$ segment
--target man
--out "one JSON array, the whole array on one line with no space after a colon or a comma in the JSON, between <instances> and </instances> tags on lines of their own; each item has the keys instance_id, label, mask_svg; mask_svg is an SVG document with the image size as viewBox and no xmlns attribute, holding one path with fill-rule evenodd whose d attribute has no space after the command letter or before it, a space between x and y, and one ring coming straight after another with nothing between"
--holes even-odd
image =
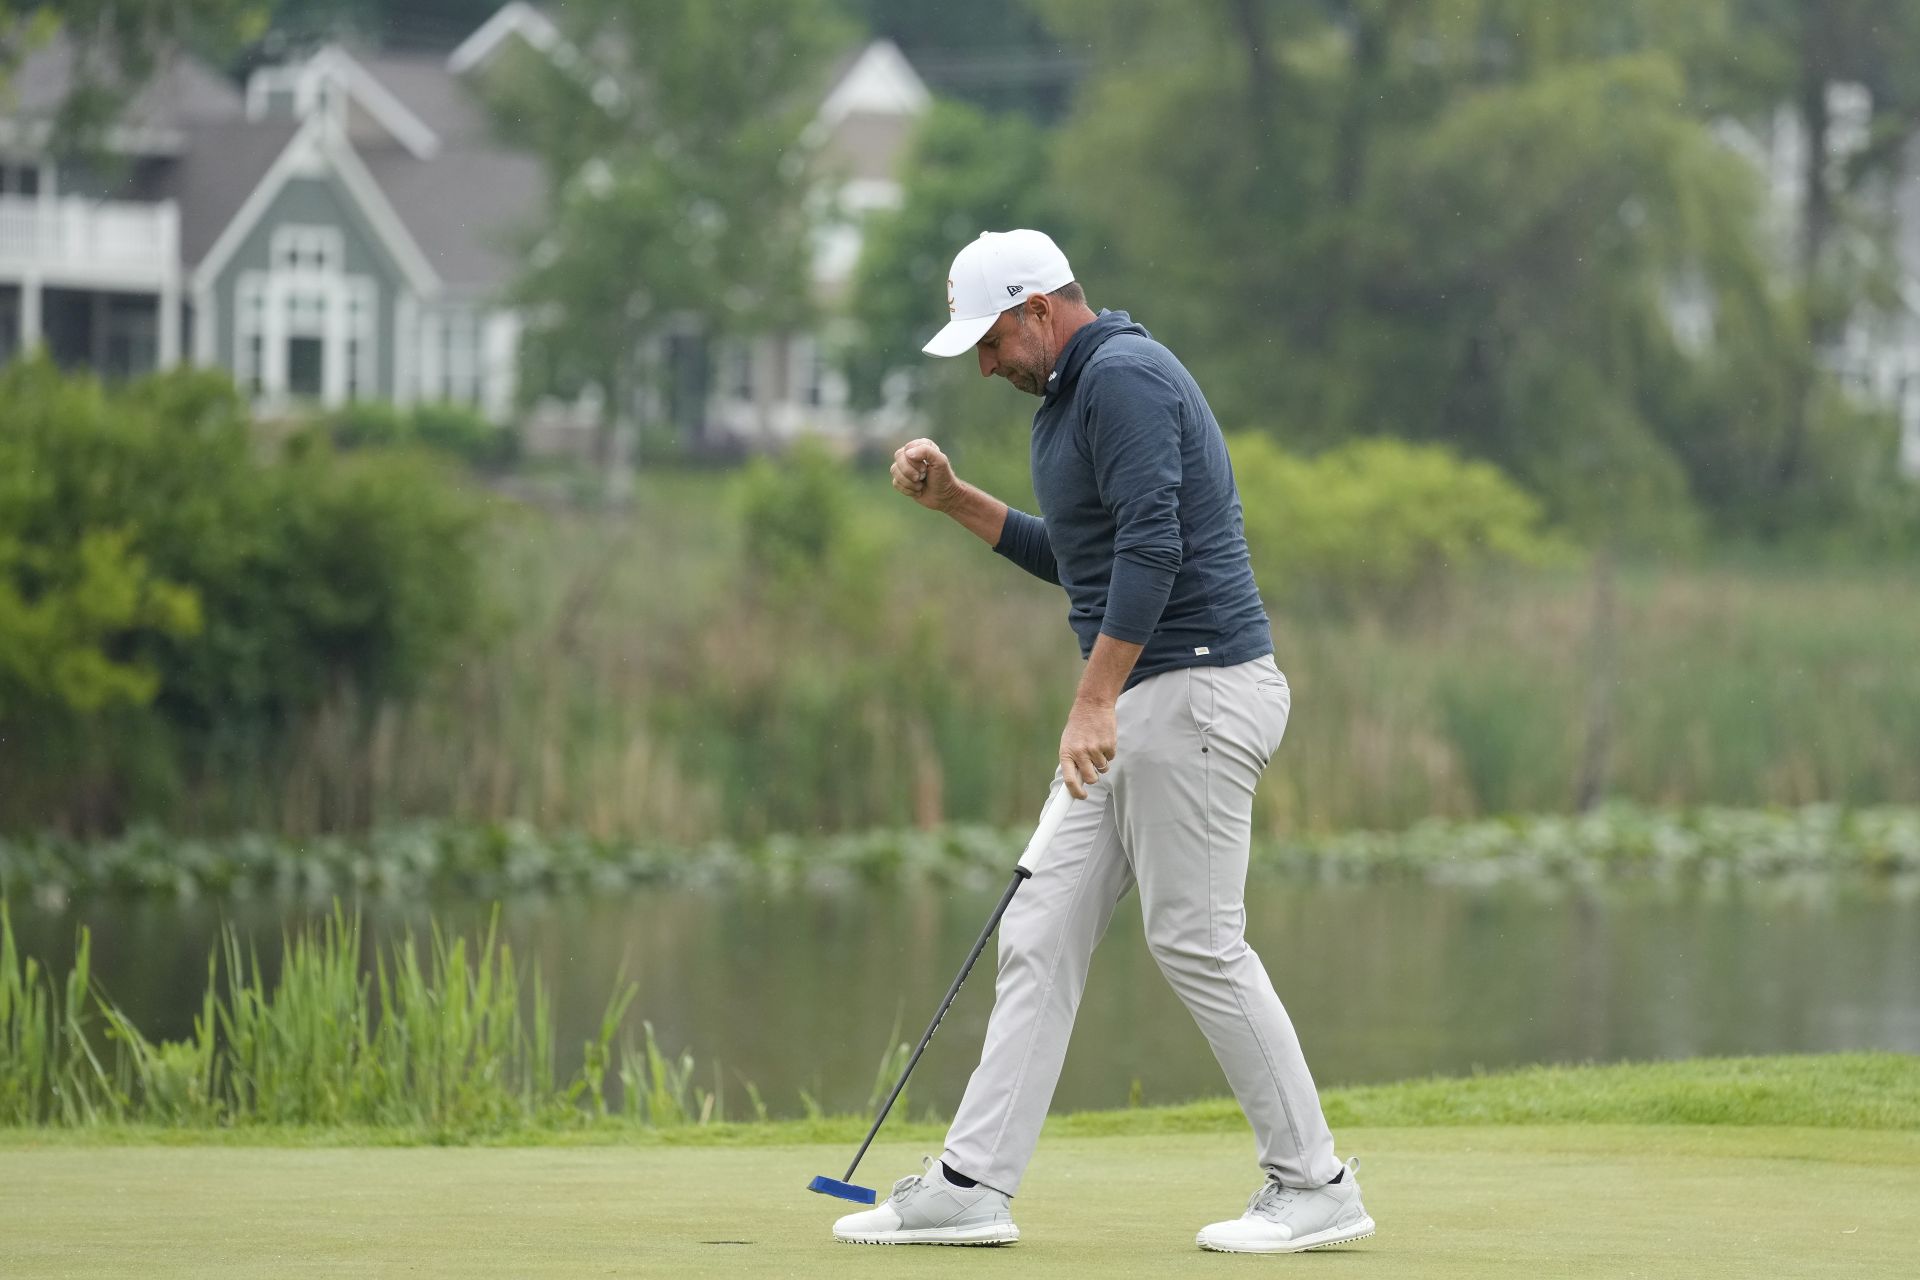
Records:
<instances>
[{"instance_id":1,"label":"man","mask_svg":"<svg viewBox=\"0 0 1920 1280\"><path fill-rule=\"evenodd\" d=\"M1245 944L1243 900L1255 784L1283 735L1290 703L1245 545L1240 504L1221 431L1188 370L1124 312L1090 310L1064 255L1044 233L985 233L955 257L949 282L950 322L923 349L939 357L975 350L981 371L1040 398L1031 443L1032 477L1044 518L1024 514L959 479L937 443L917 439L895 453L891 483L923 506L946 513L1029 573L1064 587L1087 664L1061 738L1056 782L1080 800L1001 922L996 996L981 1058L953 1122L942 1159L896 1185L887 1203L836 1222L838 1239L866 1243L1003 1243L1019 1239L1008 1207L1037 1142L1064 1057L1091 956L1119 900L1138 883L1150 952L1205 1034L1253 1128L1266 1178L1241 1218L1208 1225L1196 1238L1204 1249L1291 1253L1371 1236L1354 1169L1340 1164L1294 1029L1257 955Z\"/></svg>"}]
</instances>

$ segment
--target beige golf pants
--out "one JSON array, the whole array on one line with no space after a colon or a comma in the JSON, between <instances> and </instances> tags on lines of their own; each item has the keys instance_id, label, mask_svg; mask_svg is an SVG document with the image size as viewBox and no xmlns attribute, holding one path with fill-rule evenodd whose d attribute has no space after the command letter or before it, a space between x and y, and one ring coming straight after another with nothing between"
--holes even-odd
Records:
<instances>
[{"instance_id":1,"label":"beige golf pants","mask_svg":"<svg viewBox=\"0 0 1920 1280\"><path fill-rule=\"evenodd\" d=\"M1012 1196L1035 1148L1056 1085L1093 954L1120 899L1138 882L1149 951L1209 1042L1255 1134L1260 1164L1290 1187L1319 1187L1340 1170L1314 1084L1293 1026L1258 956L1245 941L1244 887L1248 869L1252 801L1258 779L1284 734L1290 705L1289 687L1271 656L1236 666L1177 669L1150 677L1121 695L1116 708L1118 751L1108 772L1070 812L1033 878L1017 891L1000 925L996 993L982 1052L947 1137L944 1161L955 1171Z\"/></svg>"}]
</instances>

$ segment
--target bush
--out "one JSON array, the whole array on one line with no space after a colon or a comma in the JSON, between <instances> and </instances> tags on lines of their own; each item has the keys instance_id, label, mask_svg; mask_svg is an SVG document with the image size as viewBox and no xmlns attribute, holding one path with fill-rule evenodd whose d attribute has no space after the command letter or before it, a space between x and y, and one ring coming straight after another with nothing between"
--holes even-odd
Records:
<instances>
[{"instance_id":1,"label":"bush","mask_svg":"<svg viewBox=\"0 0 1920 1280\"><path fill-rule=\"evenodd\" d=\"M179 789L208 733L260 743L329 696L350 688L369 702L409 692L477 618L479 508L427 458L382 452L338 457L323 439L300 439L284 459L260 463L244 406L223 375L178 370L111 390L35 358L0 372L0 768L16 782L0 800L0 821L120 822L137 778Z\"/></svg>"},{"instance_id":2,"label":"bush","mask_svg":"<svg viewBox=\"0 0 1920 1280\"><path fill-rule=\"evenodd\" d=\"M803 442L781 458L756 458L741 476L737 488L747 566L753 581L769 600L792 615L805 614L823 622L842 640L871 640L885 607L886 583L882 567L890 537L889 515L874 498L885 482L878 476L862 476L815 442Z\"/></svg>"},{"instance_id":3,"label":"bush","mask_svg":"<svg viewBox=\"0 0 1920 1280\"><path fill-rule=\"evenodd\" d=\"M424 447L451 455L478 467L497 468L511 463L517 455L517 438L513 432L492 422L475 410L455 404L441 403L416 406L411 415L412 439Z\"/></svg>"},{"instance_id":4,"label":"bush","mask_svg":"<svg viewBox=\"0 0 1920 1280\"><path fill-rule=\"evenodd\" d=\"M1396 608L1442 593L1455 576L1485 567L1547 563L1565 555L1570 547L1544 528L1541 504L1490 464L1462 460L1447 449L1383 439L1355 442L1311 458L1292 457L1264 436L1237 435L1229 441L1254 565L1269 601L1305 599L1338 608L1362 606Z\"/></svg>"},{"instance_id":5,"label":"bush","mask_svg":"<svg viewBox=\"0 0 1920 1280\"><path fill-rule=\"evenodd\" d=\"M450 403L423 404L404 411L386 402L356 402L330 412L320 425L336 447L347 450L417 446L459 459L481 469L496 469L510 464L518 455L518 439L512 431L495 424L472 408Z\"/></svg>"}]
</instances>

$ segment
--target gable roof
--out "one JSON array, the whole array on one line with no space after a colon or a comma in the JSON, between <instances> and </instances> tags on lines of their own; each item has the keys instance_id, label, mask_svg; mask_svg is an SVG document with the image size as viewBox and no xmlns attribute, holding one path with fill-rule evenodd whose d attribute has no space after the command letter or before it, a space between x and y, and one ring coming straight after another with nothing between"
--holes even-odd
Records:
<instances>
[{"instance_id":1,"label":"gable roof","mask_svg":"<svg viewBox=\"0 0 1920 1280\"><path fill-rule=\"evenodd\" d=\"M357 60L391 95L447 145L490 141L492 124L479 97L450 70L442 57L398 54L360 54Z\"/></svg>"},{"instance_id":2,"label":"gable roof","mask_svg":"<svg viewBox=\"0 0 1920 1280\"><path fill-rule=\"evenodd\" d=\"M180 208L182 265L197 267L299 131L298 122L287 120L256 122L236 119L199 125L188 130L185 151L160 181L157 196L176 200Z\"/></svg>"},{"instance_id":3,"label":"gable roof","mask_svg":"<svg viewBox=\"0 0 1920 1280\"><path fill-rule=\"evenodd\" d=\"M367 149L358 153L367 170L424 253L447 291L470 297L497 293L510 282L525 256L513 241L517 234L536 225L545 206L547 172L537 156L497 146L475 145L444 149L430 162L419 162L398 148Z\"/></svg>"},{"instance_id":4,"label":"gable roof","mask_svg":"<svg viewBox=\"0 0 1920 1280\"><path fill-rule=\"evenodd\" d=\"M196 284L205 285L221 272L291 179L332 172L416 292L429 295L439 291L440 282L417 242L336 125L321 113L301 121L261 178L248 193L234 216L222 227L194 269Z\"/></svg>"},{"instance_id":5,"label":"gable roof","mask_svg":"<svg viewBox=\"0 0 1920 1280\"><path fill-rule=\"evenodd\" d=\"M876 39L867 44L835 79L819 109L818 120L829 128L851 115L860 114L913 118L926 110L932 99L925 85L896 43L888 39Z\"/></svg>"},{"instance_id":6,"label":"gable roof","mask_svg":"<svg viewBox=\"0 0 1920 1280\"><path fill-rule=\"evenodd\" d=\"M177 53L160 61L150 77L121 109L113 142L129 149L169 151L183 144L183 131L195 125L241 118L244 104L238 88L225 77L189 54ZM27 126L51 124L76 86L73 43L64 34L58 34L22 59L0 91L0 116Z\"/></svg>"},{"instance_id":7,"label":"gable roof","mask_svg":"<svg viewBox=\"0 0 1920 1280\"><path fill-rule=\"evenodd\" d=\"M508 39L517 36L539 50L546 51L563 42L563 37L556 24L541 11L523 0L511 0L456 48L446 59L447 70L460 76L475 68L484 66L505 44Z\"/></svg>"},{"instance_id":8,"label":"gable roof","mask_svg":"<svg viewBox=\"0 0 1920 1280\"><path fill-rule=\"evenodd\" d=\"M333 104L344 122L348 106L358 109L386 135L421 159L428 159L441 147L441 137L355 55L340 45L328 45L301 62L258 69L248 81L247 114L255 119L266 118L272 93L290 93L294 98L296 114L305 116ZM337 103L322 94L329 87L346 95L345 101Z\"/></svg>"}]
</instances>

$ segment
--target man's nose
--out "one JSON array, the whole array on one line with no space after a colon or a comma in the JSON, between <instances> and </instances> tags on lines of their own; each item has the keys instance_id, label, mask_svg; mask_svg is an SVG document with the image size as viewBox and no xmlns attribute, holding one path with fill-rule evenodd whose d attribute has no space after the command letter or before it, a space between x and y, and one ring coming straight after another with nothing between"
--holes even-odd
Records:
<instances>
[{"instance_id":1,"label":"man's nose","mask_svg":"<svg viewBox=\"0 0 1920 1280\"><path fill-rule=\"evenodd\" d=\"M986 377L992 376L997 367L994 357L985 347L976 348L979 361L981 376Z\"/></svg>"}]
</instances>

